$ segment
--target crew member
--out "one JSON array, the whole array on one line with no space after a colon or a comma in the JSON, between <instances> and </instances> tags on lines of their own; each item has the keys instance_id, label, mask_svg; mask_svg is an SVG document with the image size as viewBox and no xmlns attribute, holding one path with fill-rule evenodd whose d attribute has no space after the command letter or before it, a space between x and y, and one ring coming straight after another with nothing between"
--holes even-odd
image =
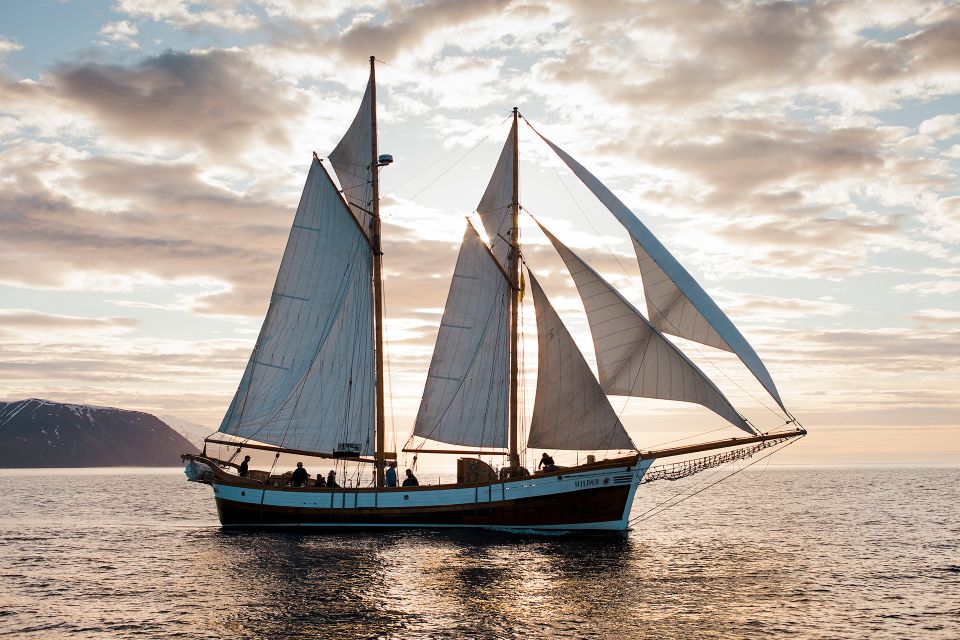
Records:
<instances>
[{"instance_id":1,"label":"crew member","mask_svg":"<svg viewBox=\"0 0 960 640\"><path fill-rule=\"evenodd\" d=\"M543 471L548 472L555 471L556 469L554 459L545 452L544 452L539 463L538 468L542 467Z\"/></svg>"},{"instance_id":2,"label":"crew member","mask_svg":"<svg viewBox=\"0 0 960 640\"><path fill-rule=\"evenodd\" d=\"M301 486L305 486L309 479L308 471L303 466L303 462L298 462L296 468L293 472L290 481L291 486L299 487Z\"/></svg>"},{"instance_id":3,"label":"crew member","mask_svg":"<svg viewBox=\"0 0 960 640\"><path fill-rule=\"evenodd\" d=\"M406 469L406 476L402 483L402 487L419 486L418 480L413 473L411 469Z\"/></svg>"},{"instance_id":4,"label":"crew member","mask_svg":"<svg viewBox=\"0 0 960 640\"><path fill-rule=\"evenodd\" d=\"M339 485L336 480L336 474L335 470L330 470L327 476L326 484L328 488L339 488Z\"/></svg>"},{"instance_id":5,"label":"crew member","mask_svg":"<svg viewBox=\"0 0 960 640\"><path fill-rule=\"evenodd\" d=\"M322 473L318 473L315 482L314 486L316 487L325 488L327 485Z\"/></svg>"},{"instance_id":6,"label":"crew member","mask_svg":"<svg viewBox=\"0 0 960 640\"><path fill-rule=\"evenodd\" d=\"M249 477L249 462L251 458L248 454L243 460L239 466L238 469L239 476L244 477Z\"/></svg>"},{"instance_id":7,"label":"crew member","mask_svg":"<svg viewBox=\"0 0 960 640\"><path fill-rule=\"evenodd\" d=\"M386 487L397 487L397 464L395 461L391 461L385 473L385 481Z\"/></svg>"}]
</instances>

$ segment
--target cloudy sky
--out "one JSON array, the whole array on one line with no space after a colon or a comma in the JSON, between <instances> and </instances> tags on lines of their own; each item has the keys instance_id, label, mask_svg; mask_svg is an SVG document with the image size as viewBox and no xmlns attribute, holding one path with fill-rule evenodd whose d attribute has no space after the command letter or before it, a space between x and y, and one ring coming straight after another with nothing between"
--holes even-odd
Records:
<instances>
[{"instance_id":1,"label":"cloudy sky","mask_svg":"<svg viewBox=\"0 0 960 640\"><path fill-rule=\"evenodd\" d=\"M813 433L782 459L806 462L960 462L960 5L939 1L744 2L501 0L408 2L288 0L40 0L0 3L0 398L34 397L117 406L166 414L216 427L233 394L261 320L312 152L327 155L355 115L372 55L378 58L382 150L397 159L382 175L392 419L402 445L415 413L465 219L476 207L507 131L512 106L606 182L664 242L724 308L765 360L787 406ZM526 127L521 132L521 202L644 308L638 272L624 233ZM615 398L612 403L643 447L722 426L701 407ZM783 425L760 388L726 353L683 344L750 419L763 429ZM592 349L582 308L555 255L527 220L527 257L592 363Z\"/></svg>"}]
</instances>

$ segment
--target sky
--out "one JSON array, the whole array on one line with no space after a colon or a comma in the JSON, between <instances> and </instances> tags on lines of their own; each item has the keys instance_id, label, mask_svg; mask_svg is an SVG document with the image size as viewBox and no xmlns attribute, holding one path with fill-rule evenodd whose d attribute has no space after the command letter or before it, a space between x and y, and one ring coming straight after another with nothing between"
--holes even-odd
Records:
<instances>
[{"instance_id":1,"label":"sky","mask_svg":"<svg viewBox=\"0 0 960 640\"><path fill-rule=\"evenodd\" d=\"M235 390L262 319L312 153L329 154L354 117L374 54L377 59L381 151L396 159L382 174L389 378L388 421L402 447L416 412L465 220L476 208L508 130L512 107L604 181L647 225L725 310L763 359L787 406L811 434L777 459L797 463L960 463L960 4L940 1L743 2L504 0L396 2L289 0L38 0L0 3L0 399L41 398L121 407L174 416L216 428ZM520 133L521 204L644 309L639 272L624 231L524 125ZM636 442L643 448L705 433L737 435L702 406L614 397L611 401ZM723 352L677 340L745 415L763 430L784 426L774 404L736 359ZM581 304L557 257L527 217L522 226L526 257L592 365L593 350ZM532 407L533 363L527 363L526 414ZM525 329L535 326L527 297Z\"/></svg>"}]
</instances>

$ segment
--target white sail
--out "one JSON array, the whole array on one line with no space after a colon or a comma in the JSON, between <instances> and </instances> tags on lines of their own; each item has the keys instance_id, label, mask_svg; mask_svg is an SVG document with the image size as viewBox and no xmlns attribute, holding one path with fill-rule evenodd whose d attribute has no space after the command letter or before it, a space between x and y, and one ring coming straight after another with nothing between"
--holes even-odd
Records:
<instances>
[{"instance_id":1,"label":"white sail","mask_svg":"<svg viewBox=\"0 0 960 640\"><path fill-rule=\"evenodd\" d=\"M489 239L491 250L502 266L506 268L511 246L514 160L514 124L503 147L496 166L479 204L477 210Z\"/></svg>"},{"instance_id":2,"label":"white sail","mask_svg":"<svg viewBox=\"0 0 960 640\"><path fill-rule=\"evenodd\" d=\"M373 321L371 286L371 256L368 242L320 162L313 160L283 257L264 323L238 389L218 431L287 448L331 453L342 443L357 443L364 455L373 447L375 374L372 345Z\"/></svg>"},{"instance_id":3,"label":"white sail","mask_svg":"<svg viewBox=\"0 0 960 640\"><path fill-rule=\"evenodd\" d=\"M372 153L372 135L371 84L368 83L358 111L351 125L337 146L328 156L342 188L342 193L365 233L369 235L370 221L372 214L372 176L371 171L376 169L371 167Z\"/></svg>"},{"instance_id":4,"label":"white sail","mask_svg":"<svg viewBox=\"0 0 960 640\"><path fill-rule=\"evenodd\" d=\"M448 444L500 448L507 446L507 421L509 378L509 283L475 229L468 223L460 249L414 429L414 435Z\"/></svg>"},{"instance_id":5,"label":"white sail","mask_svg":"<svg viewBox=\"0 0 960 640\"><path fill-rule=\"evenodd\" d=\"M657 306L651 317L662 331L730 351L736 354L780 406L786 411L772 378L757 354L736 327L696 281L639 219L601 182L574 159L553 143L537 132L561 159L628 231L636 246L642 248L638 253L648 305Z\"/></svg>"},{"instance_id":6,"label":"white sail","mask_svg":"<svg viewBox=\"0 0 960 640\"><path fill-rule=\"evenodd\" d=\"M750 433L755 432L720 391L699 368L645 318L626 299L572 251L541 225L542 229L557 250L574 280L584 305L595 346L601 387L606 394L691 402L705 406L736 426Z\"/></svg>"},{"instance_id":7,"label":"white sail","mask_svg":"<svg viewBox=\"0 0 960 640\"><path fill-rule=\"evenodd\" d=\"M623 450L636 448L632 442L580 351L532 273L528 270L536 312L538 339L538 371L536 395L527 444L528 448L575 450Z\"/></svg>"}]
</instances>

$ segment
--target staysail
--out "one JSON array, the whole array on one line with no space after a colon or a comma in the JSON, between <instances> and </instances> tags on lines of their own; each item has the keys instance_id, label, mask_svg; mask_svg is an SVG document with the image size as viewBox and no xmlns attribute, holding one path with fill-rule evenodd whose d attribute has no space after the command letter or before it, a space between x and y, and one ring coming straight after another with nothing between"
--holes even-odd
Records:
<instances>
[{"instance_id":1,"label":"staysail","mask_svg":"<svg viewBox=\"0 0 960 640\"><path fill-rule=\"evenodd\" d=\"M369 234L370 222L372 215L372 171L377 169L371 165L372 131L371 89L373 85L368 82L360 107L351 125L337 146L328 156L342 188L343 195L365 233Z\"/></svg>"},{"instance_id":2,"label":"staysail","mask_svg":"<svg viewBox=\"0 0 960 640\"><path fill-rule=\"evenodd\" d=\"M627 450L635 447L581 353L533 274L528 270L536 313L538 337L538 370L536 395L527 444L528 448L572 450Z\"/></svg>"},{"instance_id":3,"label":"staysail","mask_svg":"<svg viewBox=\"0 0 960 640\"><path fill-rule=\"evenodd\" d=\"M513 193L514 153L514 134L516 126L514 123L503 147L496 166L479 204L477 210L489 239L491 251L502 266L506 268L511 246Z\"/></svg>"},{"instance_id":4,"label":"staysail","mask_svg":"<svg viewBox=\"0 0 960 640\"><path fill-rule=\"evenodd\" d=\"M730 320L696 281L639 219L602 183L579 163L556 145L537 132L544 141L617 219L626 229L635 243L651 320L660 331L730 351L736 354L778 404L786 411L772 378L756 352Z\"/></svg>"},{"instance_id":5,"label":"staysail","mask_svg":"<svg viewBox=\"0 0 960 640\"><path fill-rule=\"evenodd\" d=\"M755 432L714 383L629 302L594 270L540 224L541 228L563 260L575 283L585 308L596 351L600 384L606 394L691 402L705 406L739 428L751 433Z\"/></svg>"},{"instance_id":6,"label":"staysail","mask_svg":"<svg viewBox=\"0 0 960 640\"><path fill-rule=\"evenodd\" d=\"M461 245L414 429L415 436L449 444L498 448L507 446L508 390L509 386L509 282L473 226L468 222Z\"/></svg>"},{"instance_id":7,"label":"staysail","mask_svg":"<svg viewBox=\"0 0 960 640\"><path fill-rule=\"evenodd\" d=\"M266 317L236 393L218 431L224 433L286 448L331 453L342 443L358 444L363 455L373 448L374 412L373 317L371 287L371 259L369 243L321 163L313 160L282 259Z\"/></svg>"}]
</instances>

